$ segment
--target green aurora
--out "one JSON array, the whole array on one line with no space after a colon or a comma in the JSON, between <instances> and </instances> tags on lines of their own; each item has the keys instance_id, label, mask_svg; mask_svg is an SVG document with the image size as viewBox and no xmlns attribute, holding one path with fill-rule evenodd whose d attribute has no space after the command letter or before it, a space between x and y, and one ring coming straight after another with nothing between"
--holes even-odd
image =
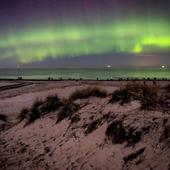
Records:
<instances>
[{"instance_id":1,"label":"green aurora","mask_svg":"<svg viewBox=\"0 0 170 170\"><path fill-rule=\"evenodd\" d=\"M0 53L1 59L14 59L21 63L29 63L35 61L41 61L49 57L57 58L60 57L72 57L84 55L102 54L115 53L124 53L143 54L162 53L170 51L170 30L169 32L170 24L165 21L161 19L153 20L148 19L148 20L141 19L137 19L131 19L114 22L110 22L98 24L90 24L86 25L80 24L70 24L63 26L59 26L55 25L27 27L17 31L8 31L5 33L0 35Z\"/></svg>"}]
</instances>

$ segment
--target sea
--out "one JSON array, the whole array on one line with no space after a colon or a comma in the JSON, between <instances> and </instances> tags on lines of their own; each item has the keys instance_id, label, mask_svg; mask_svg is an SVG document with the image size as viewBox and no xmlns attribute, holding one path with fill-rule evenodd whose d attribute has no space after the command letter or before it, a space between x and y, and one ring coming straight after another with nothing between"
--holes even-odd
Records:
<instances>
[{"instance_id":1,"label":"sea","mask_svg":"<svg viewBox=\"0 0 170 170\"><path fill-rule=\"evenodd\" d=\"M161 79L169 79L170 81L170 68L139 68L109 68L60 68L40 69L23 69L20 68L16 69L0 69L0 79L33 79L37 80L60 79L73 79L94 80L102 80L115 79L113 80L122 79L132 78L142 79L147 78L154 79L152 78Z\"/></svg>"}]
</instances>

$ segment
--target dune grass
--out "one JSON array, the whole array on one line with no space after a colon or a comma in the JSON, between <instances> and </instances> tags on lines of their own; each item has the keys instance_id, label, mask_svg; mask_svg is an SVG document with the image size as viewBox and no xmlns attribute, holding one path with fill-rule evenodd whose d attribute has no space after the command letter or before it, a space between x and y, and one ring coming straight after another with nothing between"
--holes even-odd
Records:
<instances>
[{"instance_id":1,"label":"dune grass","mask_svg":"<svg viewBox=\"0 0 170 170\"><path fill-rule=\"evenodd\" d=\"M6 115L2 114L0 114L0 120L4 122L7 122L8 117Z\"/></svg>"},{"instance_id":2,"label":"dune grass","mask_svg":"<svg viewBox=\"0 0 170 170\"><path fill-rule=\"evenodd\" d=\"M29 109L27 108L23 108L19 114L18 113L17 120L20 122L25 119L28 113L29 113Z\"/></svg>"},{"instance_id":3,"label":"dune grass","mask_svg":"<svg viewBox=\"0 0 170 170\"><path fill-rule=\"evenodd\" d=\"M77 90L76 90L70 95L68 99L63 100L62 103L63 105L60 111L58 112L57 117L57 123L61 121L66 118L71 117L73 113L77 112L80 108L80 106L79 105L74 103L75 100L80 99L85 99L91 97L98 97L102 98L107 96L107 92L97 87L86 87L88 88ZM74 121L74 120L75 119L71 120Z\"/></svg>"},{"instance_id":4,"label":"dune grass","mask_svg":"<svg viewBox=\"0 0 170 170\"><path fill-rule=\"evenodd\" d=\"M115 143L120 143L120 144L124 142L125 140L125 133L126 133L124 128L122 124L122 122L118 122L118 121L116 122L112 122L107 128L105 134L108 139L112 141L112 143L117 144Z\"/></svg>"},{"instance_id":5,"label":"dune grass","mask_svg":"<svg viewBox=\"0 0 170 170\"><path fill-rule=\"evenodd\" d=\"M93 121L85 126L85 132L84 130L85 135L87 135L91 133L96 130L100 122L98 121L100 120L97 120Z\"/></svg>"},{"instance_id":6,"label":"dune grass","mask_svg":"<svg viewBox=\"0 0 170 170\"><path fill-rule=\"evenodd\" d=\"M58 112L57 117L57 123L61 121L66 118L70 117L70 119L72 115L80 109L80 107L79 105L74 103L75 100L80 99L85 99L91 97L98 97L102 98L107 96L107 92L97 87L88 87L84 89L76 90L70 95L68 99L64 99L62 102L63 105L60 111ZM80 120L76 118L76 116L74 121L74 117L73 115L73 117L71 120L72 122Z\"/></svg>"},{"instance_id":7,"label":"dune grass","mask_svg":"<svg viewBox=\"0 0 170 170\"><path fill-rule=\"evenodd\" d=\"M108 126L106 130L105 134L108 140L109 139L114 144L121 144L125 142L126 142L127 146L131 146L136 144L137 143L141 140L142 133L141 131L137 131L137 130L133 128L129 128L125 127L122 121L115 121L113 122L109 125Z\"/></svg>"},{"instance_id":8,"label":"dune grass","mask_svg":"<svg viewBox=\"0 0 170 170\"><path fill-rule=\"evenodd\" d=\"M44 112L48 113L52 111L54 111L59 108L62 104L62 103L59 98L58 95L54 95L52 96L48 96L44 102L43 106L42 107L42 112Z\"/></svg>"},{"instance_id":9,"label":"dune grass","mask_svg":"<svg viewBox=\"0 0 170 170\"><path fill-rule=\"evenodd\" d=\"M57 115L57 122L59 122L66 118L70 117L72 114L79 110L80 106L79 105L74 103L74 100L87 98L91 96L102 97L106 97L107 95L107 93L103 90L98 89L100 88L94 87L88 87L88 88L81 90L77 90L70 95L68 99L65 99L61 101L57 95L48 96L44 101L40 100L41 99L36 99L31 108L23 108L17 117L17 118L19 121L19 122L25 119L26 119L26 123L25 126L33 122L37 119L46 114L53 111L58 110L61 106L61 108Z\"/></svg>"},{"instance_id":10,"label":"dune grass","mask_svg":"<svg viewBox=\"0 0 170 170\"><path fill-rule=\"evenodd\" d=\"M132 99L133 95L128 91L125 89L119 89L121 90L117 90L112 93L112 97L110 101L108 102L113 103L120 102L121 106L122 105L125 103L129 103Z\"/></svg>"},{"instance_id":11,"label":"dune grass","mask_svg":"<svg viewBox=\"0 0 170 170\"><path fill-rule=\"evenodd\" d=\"M17 117L17 118L19 121L20 122L25 119L26 121L25 126L33 122L37 119L38 119L44 115L52 111L54 111L60 108L58 107L61 107L62 103L57 95L51 95L53 96L49 96L43 101L37 98L32 105L31 108L23 108Z\"/></svg>"},{"instance_id":12,"label":"dune grass","mask_svg":"<svg viewBox=\"0 0 170 170\"><path fill-rule=\"evenodd\" d=\"M132 101L133 100L139 100L141 104L141 110L150 110L155 109L155 107L159 105L159 103L160 99L158 94L159 92L159 87L155 85L150 85L142 84L134 82L133 83L129 83L127 84L119 90L114 91L112 94L111 100L108 102L113 103L118 102L122 105L126 103L128 103Z\"/></svg>"},{"instance_id":13,"label":"dune grass","mask_svg":"<svg viewBox=\"0 0 170 170\"><path fill-rule=\"evenodd\" d=\"M81 90L77 90L72 93L69 98L70 101L73 101L79 99L85 99L93 96L94 97L98 97L102 98L107 96L107 92L103 90L99 89L101 88L95 87L88 87L86 88Z\"/></svg>"},{"instance_id":14,"label":"dune grass","mask_svg":"<svg viewBox=\"0 0 170 170\"><path fill-rule=\"evenodd\" d=\"M128 103L133 100L134 100L138 99L137 100L141 97L143 88L145 88L143 87L147 85L138 84L140 83L130 82L132 83L128 83L124 86L118 90L117 90L112 93L112 97L110 101L111 103L120 102L121 106L122 105L126 103Z\"/></svg>"},{"instance_id":15,"label":"dune grass","mask_svg":"<svg viewBox=\"0 0 170 170\"><path fill-rule=\"evenodd\" d=\"M69 123L71 124L79 122L81 119L80 115L78 114L76 114L70 117L70 119L71 122Z\"/></svg>"},{"instance_id":16,"label":"dune grass","mask_svg":"<svg viewBox=\"0 0 170 170\"><path fill-rule=\"evenodd\" d=\"M62 101L63 105L60 111L58 112L57 117L57 123L63 120L64 119L69 117L73 115L72 114L79 110L80 106L77 104L76 104L69 100L66 99Z\"/></svg>"},{"instance_id":17,"label":"dune grass","mask_svg":"<svg viewBox=\"0 0 170 170\"><path fill-rule=\"evenodd\" d=\"M29 114L27 114L26 119L27 119L26 122L25 126L33 122L37 119L40 118L41 113L40 112L38 108L43 104L43 101L39 99L35 99L37 100L35 101L30 109Z\"/></svg>"},{"instance_id":18,"label":"dune grass","mask_svg":"<svg viewBox=\"0 0 170 170\"><path fill-rule=\"evenodd\" d=\"M144 86L142 90L142 95L139 100L140 100L141 106L141 110L153 110L159 105L160 99L159 95L158 94L159 89L157 87L153 86Z\"/></svg>"},{"instance_id":19,"label":"dune grass","mask_svg":"<svg viewBox=\"0 0 170 170\"><path fill-rule=\"evenodd\" d=\"M165 86L165 90L169 93L170 93L170 84L169 84Z\"/></svg>"},{"instance_id":20,"label":"dune grass","mask_svg":"<svg viewBox=\"0 0 170 170\"><path fill-rule=\"evenodd\" d=\"M106 91L100 89L96 87L90 87L80 90L76 90L70 95L68 99L64 99L62 102L63 105L61 109L58 113L57 116L57 123L61 121L66 118L71 117L73 113L77 112L80 108L80 106L79 105L74 103L75 100L80 99L85 99L93 96L98 97L106 97L107 95ZM74 120L75 119L71 120L74 121Z\"/></svg>"}]
</instances>

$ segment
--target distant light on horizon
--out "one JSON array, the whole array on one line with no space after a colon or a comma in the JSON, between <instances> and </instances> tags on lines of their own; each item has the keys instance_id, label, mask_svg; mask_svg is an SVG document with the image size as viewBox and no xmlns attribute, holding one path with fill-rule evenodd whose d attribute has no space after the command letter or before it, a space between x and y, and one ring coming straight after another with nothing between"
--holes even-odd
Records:
<instances>
[{"instance_id":1,"label":"distant light on horizon","mask_svg":"<svg viewBox=\"0 0 170 170\"><path fill-rule=\"evenodd\" d=\"M111 68L112 66L111 65L107 65L107 68Z\"/></svg>"}]
</instances>

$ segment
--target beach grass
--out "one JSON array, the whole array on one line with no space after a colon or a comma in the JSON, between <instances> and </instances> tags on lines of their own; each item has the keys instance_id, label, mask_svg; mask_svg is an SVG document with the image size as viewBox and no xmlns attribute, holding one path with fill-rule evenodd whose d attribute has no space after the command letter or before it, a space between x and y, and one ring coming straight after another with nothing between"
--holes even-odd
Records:
<instances>
[{"instance_id":1,"label":"beach grass","mask_svg":"<svg viewBox=\"0 0 170 170\"><path fill-rule=\"evenodd\" d=\"M81 90L77 90L72 93L69 98L70 101L73 101L79 99L85 99L91 97L98 97L102 98L107 96L107 92L104 90L99 89L101 88L95 87L88 87L86 88Z\"/></svg>"}]
</instances>

